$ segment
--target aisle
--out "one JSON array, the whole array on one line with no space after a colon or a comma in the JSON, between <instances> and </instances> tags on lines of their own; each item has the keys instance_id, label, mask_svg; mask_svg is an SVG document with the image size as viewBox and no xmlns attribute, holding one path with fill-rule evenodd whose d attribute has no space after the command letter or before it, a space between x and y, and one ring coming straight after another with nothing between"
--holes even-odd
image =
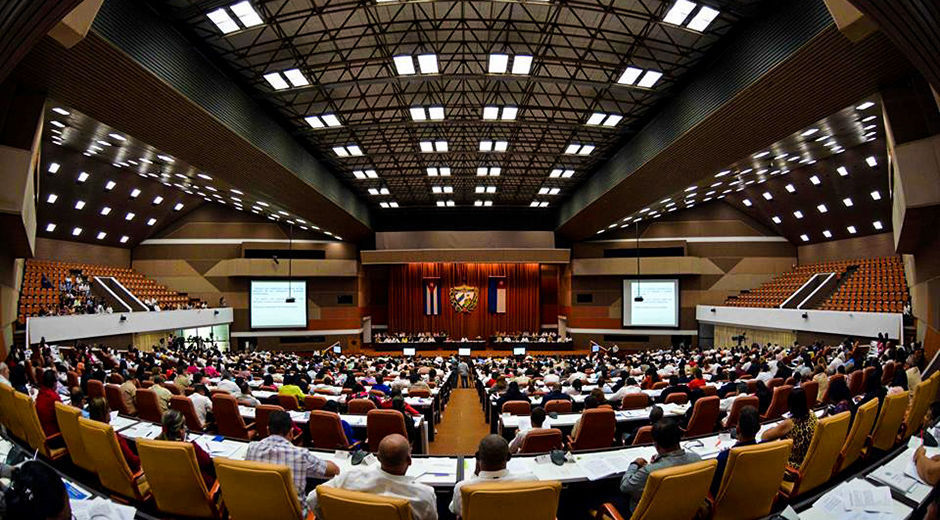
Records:
<instances>
[{"instance_id":1,"label":"aisle","mask_svg":"<svg viewBox=\"0 0 940 520\"><path fill-rule=\"evenodd\" d=\"M429 450L431 454L444 454L451 455L456 454L471 455L475 453L479 441L490 432L475 389L465 388L453 389L442 421L439 425L435 439L430 445Z\"/></svg>"}]
</instances>

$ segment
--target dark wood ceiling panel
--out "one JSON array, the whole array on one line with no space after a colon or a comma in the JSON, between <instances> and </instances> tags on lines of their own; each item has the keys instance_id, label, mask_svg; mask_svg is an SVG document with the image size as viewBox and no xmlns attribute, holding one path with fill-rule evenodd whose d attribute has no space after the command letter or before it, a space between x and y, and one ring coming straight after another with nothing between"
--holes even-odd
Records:
<instances>
[{"instance_id":1,"label":"dark wood ceiling panel","mask_svg":"<svg viewBox=\"0 0 940 520\"><path fill-rule=\"evenodd\" d=\"M0 3L0 83L4 80L17 64L29 51L39 41L74 8L83 0L7 0Z\"/></svg>"}]
</instances>

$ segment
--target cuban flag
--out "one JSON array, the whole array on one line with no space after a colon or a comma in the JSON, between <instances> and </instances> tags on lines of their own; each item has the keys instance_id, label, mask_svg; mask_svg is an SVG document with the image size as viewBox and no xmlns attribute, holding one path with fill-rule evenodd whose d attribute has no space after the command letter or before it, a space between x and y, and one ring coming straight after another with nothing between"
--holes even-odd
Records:
<instances>
[{"instance_id":1,"label":"cuban flag","mask_svg":"<svg viewBox=\"0 0 940 520\"><path fill-rule=\"evenodd\" d=\"M440 315L441 307L441 302L442 292L439 278L424 278L423 283L424 284L423 297L424 311L425 315Z\"/></svg>"},{"instance_id":2,"label":"cuban flag","mask_svg":"<svg viewBox=\"0 0 940 520\"><path fill-rule=\"evenodd\" d=\"M490 313L506 313L507 288L506 277L500 276L490 276L488 284L488 307Z\"/></svg>"}]
</instances>

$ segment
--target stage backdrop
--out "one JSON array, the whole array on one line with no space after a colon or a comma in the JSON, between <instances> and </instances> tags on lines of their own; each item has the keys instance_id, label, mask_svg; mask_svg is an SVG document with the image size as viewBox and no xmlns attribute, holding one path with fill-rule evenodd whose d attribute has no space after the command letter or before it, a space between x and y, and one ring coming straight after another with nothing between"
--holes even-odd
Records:
<instances>
[{"instance_id":1,"label":"stage backdrop","mask_svg":"<svg viewBox=\"0 0 940 520\"><path fill-rule=\"evenodd\" d=\"M539 264L478 264L456 263L416 263L390 267L388 302L388 325L391 332L418 332L445 331L454 339L465 337L473 339L479 336L486 339L497 331L538 331L540 327L539 290ZM506 314L491 314L488 310L488 280L490 276L505 276L507 284ZM442 289L441 314L436 316L425 315L423 304L424 278L439 277ZM478 300L476 308L470 313L456 312L450 300L450 289L462 285L469 285L477 288Z\"/></svg>"}]
</instances>

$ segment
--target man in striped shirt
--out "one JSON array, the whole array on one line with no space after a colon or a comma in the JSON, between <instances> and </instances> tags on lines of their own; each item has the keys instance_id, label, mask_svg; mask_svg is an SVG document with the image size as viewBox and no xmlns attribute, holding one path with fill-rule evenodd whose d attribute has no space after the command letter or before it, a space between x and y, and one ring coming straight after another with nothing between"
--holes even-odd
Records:
<instances>
[{"instance_id":1,"label":"man in striped shirt","mask_svg":"<svg viewBox=\"0 0 940 520\"><path fill-rule=\"evenodd\" d=\"M247 460L287 466L291 470L292 478L298 497L304 497L306 485L308 478L331 478L339 473L339 468L334 462L321 460L307 449L296 447L290 441L292 423L289 413L282 411L276 411L270 414L268 427L270 435L261 441L250 443L246 456Z\"/></svg>"}]
</instances>

